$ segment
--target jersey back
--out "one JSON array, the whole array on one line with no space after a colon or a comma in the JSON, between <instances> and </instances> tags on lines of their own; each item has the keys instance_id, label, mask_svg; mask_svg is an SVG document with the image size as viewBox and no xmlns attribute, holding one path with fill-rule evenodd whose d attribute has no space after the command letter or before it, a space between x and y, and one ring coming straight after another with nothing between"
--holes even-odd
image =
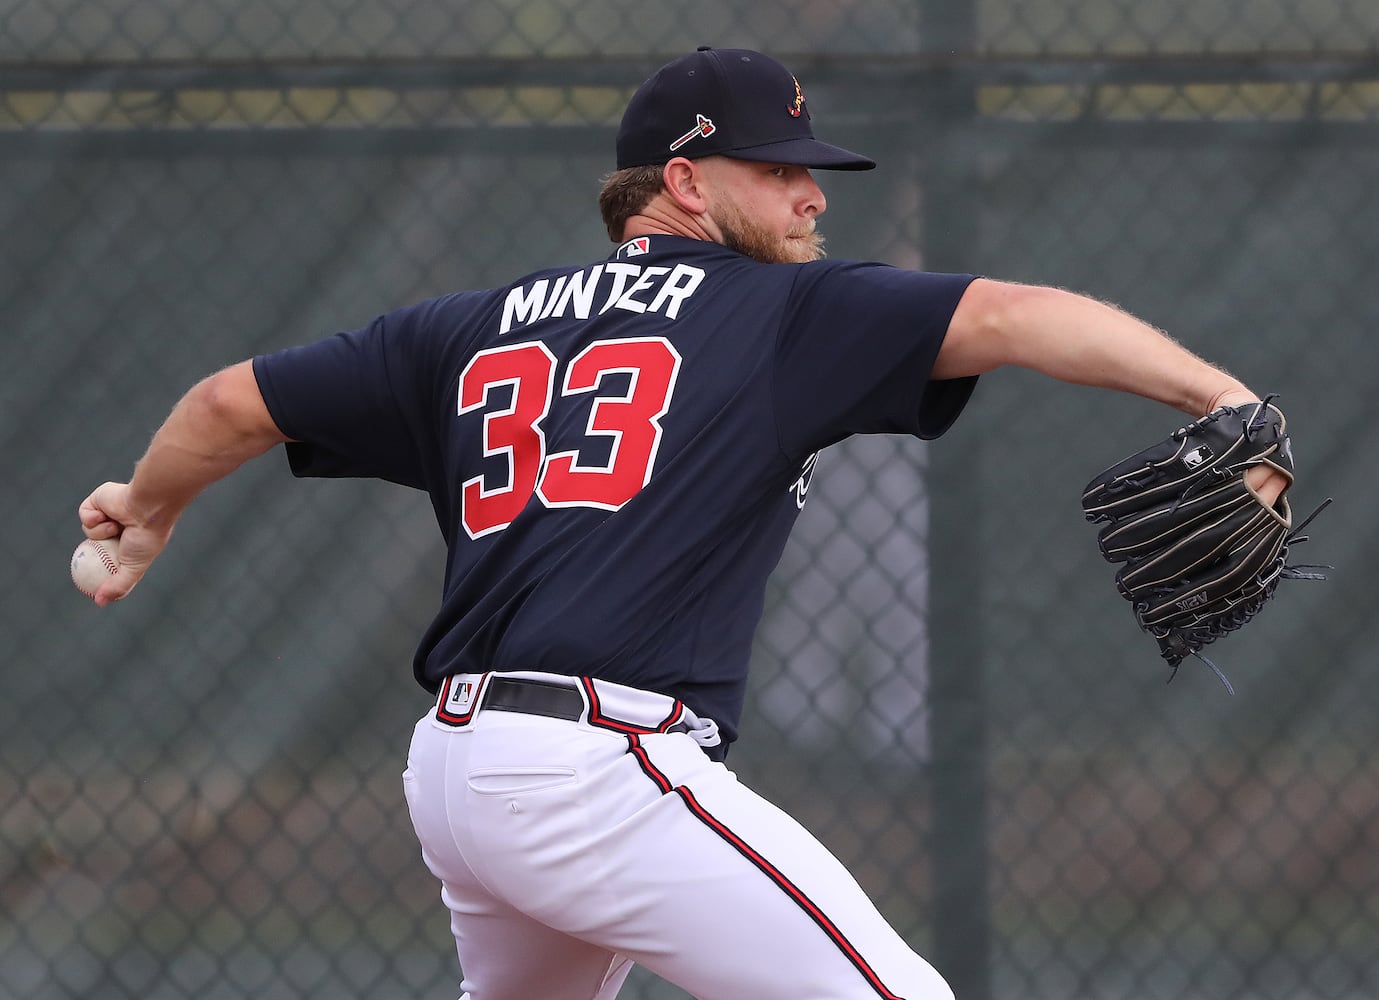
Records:
<instances>
[{"instance_id":1,"label":"jersey back","mask_svg":"<svg viewBox=\"0 0 1379 1000\"><path fill-rule=\"evenodd\" d=\"M931 438L945 430L966 402L973 381L930 382L931 366L970 275L941 275L851 261L767 266L713 243L668 236L631 239L601 263L538 272L504 288L447 295L386 314L362 329L254 359L256 375L298 475L379 477L428 491L448 547L443 603L415 654L416 678L433 692L449 673L528 669L593 676L678 697L733 739L742 707L753 633L762 614L766 585L802 506L818 450L852 434L895 432Z\"/></svg>"}]
</instances>

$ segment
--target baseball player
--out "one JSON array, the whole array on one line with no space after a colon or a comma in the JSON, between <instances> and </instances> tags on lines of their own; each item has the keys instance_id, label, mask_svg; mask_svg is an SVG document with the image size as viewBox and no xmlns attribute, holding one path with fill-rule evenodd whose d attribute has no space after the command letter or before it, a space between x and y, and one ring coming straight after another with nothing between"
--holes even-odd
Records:
<instances>
[{"instance_id":1,"label":"baseball player","mask_svg":"<svg viewBox=\"0 0 1379 1000\"><path fill-rule=\"evenodd\" d=\"M1257 399L1244 385L1122 311L1070 292L823 258L816 222L827 203L810 169L869 170L872 160L816 139L802 85L781 63L754 51L701 49L660 68L631 98L617 135L617 164L599 200L615 249L606 259L529 274L502 288L452 293L380 316L363 328L248 360L205 378L178 402L126 484L104 483L79 506L88 537L121 537L119 572L95 596L102 607L127 595L163 548L179 515L205 486L281 443L295 476L375 477L428 492L449 551L440 608L414 656L416 681L436 698L415 727L403 784L425 862L441 883L469 1000L608 1000L636 963L706 1000L940 999L953 996L942 977L890 927L844 867L807 830L739 782L724 762L742 711L752 635L762 611L765 585L805 500L801 484L820 450L855 433L942 435L966 405L978 375L1005 364L1034 368L1060 380L1134 392L1199 416L1221 403Z\"/></svg>"}]
</instances>

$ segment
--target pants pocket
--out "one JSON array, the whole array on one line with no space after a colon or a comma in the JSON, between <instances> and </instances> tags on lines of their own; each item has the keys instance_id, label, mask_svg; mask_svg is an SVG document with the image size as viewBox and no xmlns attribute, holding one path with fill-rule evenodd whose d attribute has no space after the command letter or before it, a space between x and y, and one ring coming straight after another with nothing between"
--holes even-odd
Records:
<instances>
[{"instance_id":1,"label":"pants pocket","mask_svg":"<svg viewBox=\"0 0 1379 1000\"><path fill-rule=\"evenodd\" d=\"M565 786L576 782L576 772L572 767L552 765L548 766L498 767L476 769L468 772L467 783L470 790L478 795L497 795L521 792L527 793Z\"/></svg>"}]
</instances>

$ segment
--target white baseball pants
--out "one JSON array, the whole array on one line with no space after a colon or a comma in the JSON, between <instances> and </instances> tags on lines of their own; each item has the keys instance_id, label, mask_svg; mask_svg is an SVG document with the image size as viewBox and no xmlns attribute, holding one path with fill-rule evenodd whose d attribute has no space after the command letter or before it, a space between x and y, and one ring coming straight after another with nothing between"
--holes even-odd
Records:
<instances>
[{"instance_id":1,"label":"white baseball pants","mask_svg":"<svg viewBox=\"0 0 1379 1000\"><path fill-rule=\"evenodd\" d=\"M952 1000L953 994L940 975L893 931L841 863L795 820L739 783L734 774L700 748L717 742L716 727L669 698L599 681L527 672L457 676L445 684L438 703L416 726L403 785L427 867L440 879L463 975L461 1000L612 1000L635 962L701 1000ZM573 720L484 705L494 678L530 681L579 693L580 702L556 691L579 715Z\"/></svg>"}]
</instances>

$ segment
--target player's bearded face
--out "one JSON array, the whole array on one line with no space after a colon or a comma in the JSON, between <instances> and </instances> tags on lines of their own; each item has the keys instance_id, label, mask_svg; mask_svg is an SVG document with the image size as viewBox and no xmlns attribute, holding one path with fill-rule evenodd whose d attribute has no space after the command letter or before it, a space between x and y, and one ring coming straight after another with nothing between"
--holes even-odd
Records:
<instances>
[{"instance_id":1,"label":"player's bearded face","mask_svg":"<svg viewBox=\"0 0 1379 1000\"><path fill-rule=\"evenodd\" d=\"M773 232L764 224L752 218L732 198L723 198L711 213L727 247L763 263L803 263L821 259L825 256L824 238L816 232L813 221L795 220L795 224L782 235Z\"/></svg>"}]
</instances>

